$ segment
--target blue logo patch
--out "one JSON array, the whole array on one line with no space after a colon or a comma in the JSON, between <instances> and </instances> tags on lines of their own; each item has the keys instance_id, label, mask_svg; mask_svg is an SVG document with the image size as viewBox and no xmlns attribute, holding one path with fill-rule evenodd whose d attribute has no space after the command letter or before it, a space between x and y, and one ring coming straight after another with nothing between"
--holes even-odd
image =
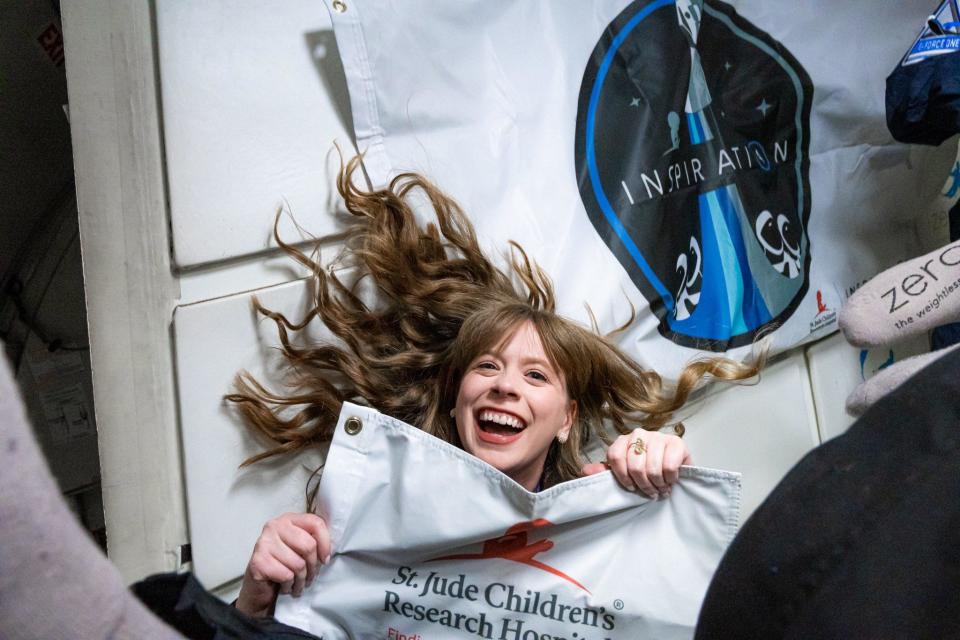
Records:
<instances>
[{"instance_id":1,"label":"blue logo patch","mask_svg":"<svg viewBox=\"0 0 960 640\"><path fill-rule=\"evenodd\" d=\"M678 344L719 351L750 343L761 329L788 319L806 292L810 253L806 231L810 205L808 149L812 83L801 66L782 45L737 14L728 4L711 0L635 0L608 26L587 64L580 92L575 147L580 194L594 227L646 297L659 320L660 333Z\"/></svg>"},{"instance_id":2,"label":"blue logo patch","mask_svg":"<svg viewBox=\"0 0 960 640\"><path fill-rule=\"evenodd\" d=\"M936 56L953 53L960 50L960 10L957 0L943 0L934 13L927 17L926 21L917 38L901 62L901 66L908 66Z\"/></svg>"}]
</instances>

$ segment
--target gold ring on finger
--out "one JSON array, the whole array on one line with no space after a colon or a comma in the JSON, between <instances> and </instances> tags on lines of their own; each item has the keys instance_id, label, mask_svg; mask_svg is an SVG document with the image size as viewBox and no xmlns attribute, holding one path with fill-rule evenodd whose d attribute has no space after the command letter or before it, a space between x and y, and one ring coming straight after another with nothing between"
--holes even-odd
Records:
<instances>
[{"instance_id":1,"label":"gold ring on finger","mask_svg":"<svg viewBox=\"0 0 960 640\"><path fill-rule=\"evenodd\" d=\"M642 455L646 450L646 446L642 438L638 437L632 442L632 446L633 450L637 455Z\"/></svg>"}]
</instances>

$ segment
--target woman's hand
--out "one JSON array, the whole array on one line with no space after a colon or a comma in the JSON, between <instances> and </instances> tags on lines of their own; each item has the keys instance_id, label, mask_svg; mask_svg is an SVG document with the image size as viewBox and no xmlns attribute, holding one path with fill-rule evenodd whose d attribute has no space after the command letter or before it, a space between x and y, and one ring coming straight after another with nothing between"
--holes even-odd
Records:
<instances>
[{"instance_id":1,"label":"woman's hand","mask_svg":"<svg viewBox=\"0 0 960 640\"><path fill-rule=\"evenodd\" d=\"M683 440L675 435L662 434L658 432L635 429L632 433L619 436L610 446L607 452L606 463L594 463L583 466L583 475L593 475L609 468L619 483L626 489L632 491L640 491L653 499L670 496L671 486L679 479L679 468L684 465L692 465L692 458ZM638 439L642 442L642 446L636 444Z\"/></svg>"},{"instance_id":2,"label":"woman's hand","mask_svg":"<svg viewBox=\"0 0 960 640\"><path fill-rule=\"evenodd\" d=\"M325 521L317 515L300 513L287 513L266 523L255 545L253 553L245 571L241 588L236 604L237 609L256 619L272 615L277 597L281 593L299 596L305 587L311 584L316 575L318 566L329 561L331 550L329 535Z\"/></svg>"}]
</instances>

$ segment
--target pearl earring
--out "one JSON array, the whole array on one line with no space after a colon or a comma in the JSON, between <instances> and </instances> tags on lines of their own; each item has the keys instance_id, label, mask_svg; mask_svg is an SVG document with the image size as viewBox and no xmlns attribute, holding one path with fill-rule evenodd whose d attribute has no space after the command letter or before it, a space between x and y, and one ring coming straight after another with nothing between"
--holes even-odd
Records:
<instances>
[{"instance_id":1,"label":"pearl earring","mask_svg":"<svg viewBox=\"0 0 960 640\"><path fill-rule=\"evenodd\" d=\"M455 411L456 411L455 407L450 410L449 415L451 418L455 418Z\"/></svg>"},{"instance_id":2,"label":"pearl earring","mask_svg":"<svg viewBox=\"0 0 960 640\"><path fill-rule=\"evenodd\" d=\"M560 433L562 434L558 434L557 439L558 441L561 445L566 443L568 439L568 433Z\"/></svg>"}]
</instances>

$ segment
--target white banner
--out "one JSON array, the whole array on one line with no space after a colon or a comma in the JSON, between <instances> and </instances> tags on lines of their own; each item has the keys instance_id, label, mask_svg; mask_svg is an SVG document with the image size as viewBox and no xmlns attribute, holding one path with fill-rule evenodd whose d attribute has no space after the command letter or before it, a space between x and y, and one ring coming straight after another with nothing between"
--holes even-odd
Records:
<instances>
[{"instance_id":1,"label":"white banner","mask_svg":"<svg viewBox=\"0 0 960 640\"><path fill-rule=\"evenodd\" d=\"M348 83L356 133L373 181L379 184L407 169L424 173L463 204L492 255L512 239L522 243L556 280L563 313L586 322L585 302L595 311L605 331L629 318L629 299L641 313L620 343L641 362L672 378L699 349L742 356L760 332L775 329L777 351L834 331L838 307L858 285L888 265L921 252L914 223L943 207L937 198L955 151L894 144L884 121L884 78L897 64L930 8L929 0L877 4L821 1L782 5L764 0L612 0L495 2L488 0L450 3L433 0L327 0Z\"/></svg>"},{"instance_id":2,"label":"white banner","mask_svg":"<svg viewBox=\"0 0 960 640\"><path fill-rule=\"evenodd\" d=\"M300 598L280 597L277 618L329 640L348 638L395 640L478 638L505 640L615 640L690 638L710 578L738 526L740 474L685 466L670 498L656 502L621 489L609 471L558 485L533 494L479 459L416 428L367 408L345 403L322 476L319 511L328 523L334 552L331 560Z\"/></svg>"}]
</instances>

